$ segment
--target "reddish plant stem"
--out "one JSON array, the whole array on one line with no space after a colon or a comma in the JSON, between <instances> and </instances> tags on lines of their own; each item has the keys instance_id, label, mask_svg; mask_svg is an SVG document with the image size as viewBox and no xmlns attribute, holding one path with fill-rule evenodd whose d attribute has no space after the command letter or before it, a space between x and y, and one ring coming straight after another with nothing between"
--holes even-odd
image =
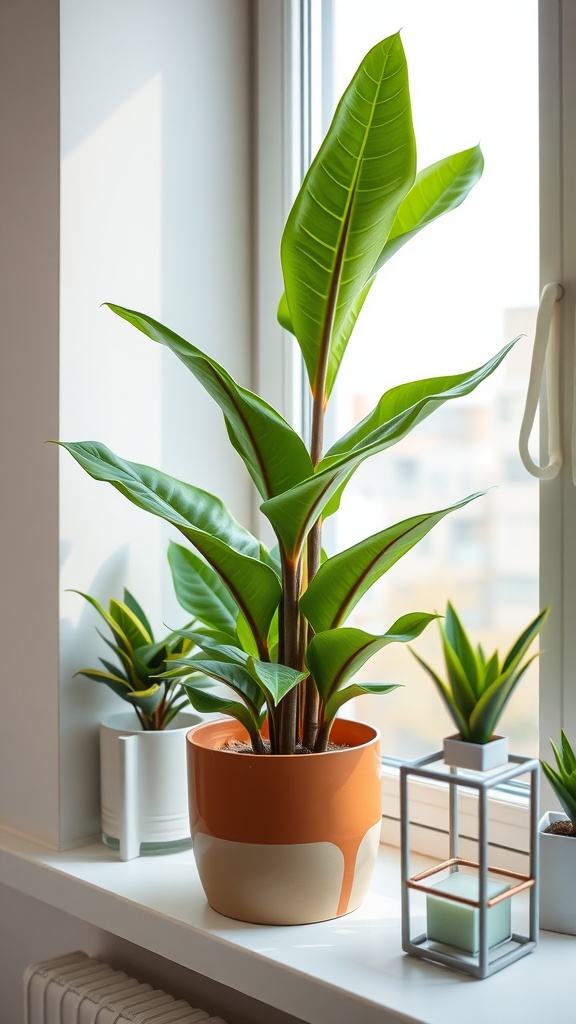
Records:
<instances>
[{"instance_id":1,"label":"reddish plant stem","mask_svg":"<svg viewBox=\"0 0 576 1024\"><path fill-rule=\"evenodd\" d=\"M315 468L323 456L324 420L326 404L325 393L325 384L326 368L324 364L319 375L320 379L317 383L317 390L313 398L313 410L310 452L312 462ZM314 749L320 724L319 715L319 695L313 678L309 677L305 682L303 716L303 745L310 750ZM322 520L319 518L310 531L307 540L307 572L308 584L312 581L320 566L322 545ZM312 627L307 626L306 644L310 642L313 635Z\"/></svg>"},{"instance_id":2,"label":"reddish plant stem","mask_svg":"<svg viewBox=\"0 0 576 1024\"><path fill-rule=\"evenodd\" d=\"M298 668L300 641L299 637L301 624L301 618L298 605L301 575L301 560L292 561L282 552L283 597L280 612L280 660L289 667ZM298 688L294 687L282 700L278 707L279 712L277 734L278 754L294 754L298 738Z\"/></svg>"}]
</instances>

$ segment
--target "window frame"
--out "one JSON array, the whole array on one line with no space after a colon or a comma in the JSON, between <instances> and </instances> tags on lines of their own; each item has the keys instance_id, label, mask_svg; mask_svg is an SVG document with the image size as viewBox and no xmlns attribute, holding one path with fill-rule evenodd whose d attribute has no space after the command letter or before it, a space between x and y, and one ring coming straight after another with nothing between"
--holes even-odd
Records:
<instances>
[{"instance_id":1,"label":"window frame","mask_svg":"<svg viewBox=\"0 0 576 1024\"><path fill-rule=\"evenodd\" d=\"M291 423L307 425L306 385L289 337L278 327L279 346L270 345L270 324L275 322L275 310L270 304L281 292L277 228L284 223L292 199L324 130L331 87L330 57L332 0L279 0L275 3L257 0L258 116L256 137L257 295L258 343L256 357L256 382L269 397L269 380L276 379L276 405ZM540 156L540 210L541 288L548 281L560 281L566 289L558 327L561 332L561 382L557 390L562 413L564 452L571 453L574 367L573 347L576 265L576 190L569 194L569 182L576 179L576 134L569 130L576 120L576 11L566 0L539 0ZM569 525L576 520L576 488L572 480L571 459L566 459L558 479L540 483L540 606L550 603L557 613L549 618L542 637L543 652L540 659L539 712L540 757L549 758L548 737L558 737L561 728L576 732L576 631L570 628L570 609L576 608L576 545L570 545ZM495 802L493 839L504 845L509 841L508 822L522 828L522 782L514 795L501 795ZM397 768L384 761L383 841L397 843ZM421 828L421 852L433 852L432 828ZM431 786L423 792L422 805L438 799ZM269 175L276 180L270 208L271 190L261 188ZM547 441L544 408L540 433L543 452ZM546 806L556 802L548 788L544 788ZM312 112L315 105L324 111L320 119Z\"/></svg>"}]
</instances>

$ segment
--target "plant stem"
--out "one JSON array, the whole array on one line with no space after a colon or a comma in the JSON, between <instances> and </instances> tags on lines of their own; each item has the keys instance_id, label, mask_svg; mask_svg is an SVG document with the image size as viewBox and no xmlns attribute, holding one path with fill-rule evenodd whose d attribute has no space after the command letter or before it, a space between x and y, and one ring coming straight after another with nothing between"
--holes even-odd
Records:
<instances>
[{"instance_id":1,"label":"plant stem","mask_svg":"<svg viewBox=\"0 0 576 1024\"><path fill-rule=\"evenodd\" d=\"M282 550L281 554L283 583L283 595L280 619L280 658L285 665L295 668L299 667L298 663L300 647L299 636L302 624L298 605L301 575L301 558L293 563ZM278 726L276 736L279 754L294 754L298 736L298 697L297 690L295 686L282 700L278 706Z\"/></svg>"},{"instance_id":2,"label":"plant stem","mask_svg":"<svg viewBox=\"0 0 576 1024\"><path fill-rule=\"evenodd\" d=\"M303 694L303 720L302 741L304 746L310 750L314 749L319 727L319 695L313 678L309 676L304 685ZM313 410L310 449L311 460L315 467L322 458L323 450L324 420L326 404L324 391L325 367L320 380L321 385L313 399ZM322 520L319 518L310 531L307 540L307 579L309 584L316 574L320 566L322 545ZM308 625L306 643L310 642L313 634L312 629Z\"/></svg>"},{"instance_id":3,"label":"plant stem","mask_svg":"<svg viewBox=\"0 0 576 1024\"><path fill-rule=\"evenodd\" d=\"M328 722L325 719L318 731L315 743L313 747L313 752L316 753L325 752L327 749L330 732L332 724L332 721Z\"/></svg>"}]
</instances>

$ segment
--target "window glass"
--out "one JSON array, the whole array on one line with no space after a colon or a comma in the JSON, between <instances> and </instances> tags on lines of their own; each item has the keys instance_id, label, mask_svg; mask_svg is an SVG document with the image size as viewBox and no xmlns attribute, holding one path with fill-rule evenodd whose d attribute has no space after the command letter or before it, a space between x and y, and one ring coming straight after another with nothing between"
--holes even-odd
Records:
<instances>
[{"instance_id":1,"label":"window glass","mask_svg":"<svg viewBox=\"0 0 576 1024\"><path fill-rule=\"evenodd\" d=\"M476 491L488 493L446 518L384 577L362 601L348 623L381 634L399 615L415 610L443 612L450 598L473 638L487 650L505 653L538 610L538 484L523 468L518 453L518 436L525 397L538 296L538 125L536 0L487 0L481 5L462 4L461 0L373 0L335 0L333 7L333 97L339 97L364 53L378 40L400 29L408 59L419 168L480 141L486 164L483 177L463 205L420 233L385 266L364 307L343 366L332 413L334 434L339 436L374 406L382 393L396 384L415 379L473 369L518 335L525 335L495 374L472 395L445 405L397 446L364 464L348 486L339 516L327 524L326 544L339 550L410 515L442 508ZM455 731L432 684L402 644L375 655L359 678L405 684L405 688L384 698L360 697L355 713L381 727L385 754L409 759L437 748L444 736ZM537 661L518 687L500 724L516 753L537 754ZM420 655L443 671L436 626L431 624L414 646Z\"/></svg>"}]
</instances>

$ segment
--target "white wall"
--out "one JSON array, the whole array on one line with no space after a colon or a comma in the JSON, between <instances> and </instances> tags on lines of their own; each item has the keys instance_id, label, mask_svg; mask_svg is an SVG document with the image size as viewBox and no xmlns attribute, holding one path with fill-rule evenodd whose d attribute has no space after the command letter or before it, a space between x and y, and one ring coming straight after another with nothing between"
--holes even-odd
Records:
<instances>
[{"instance_id":1,"label":"white wall","mask_svg":"<svg viewBox=\"0 0 576 1024\"><path fill-rule=\"evenodd\" d=\"M237 517L250 526L253 494L240 461L230 448L219 411L180 363L100 305L108 300L142 310L163 321L215 356L244 384L251 383L251 6L243 0L101 0L41 0L7 0L2 9L0 88L3 133L2 166L6 274L0 286L2 373L0 383L2 492L0 575L3 704L2 757L11 767L0 783L0 824L52 846L69 846L99 831L97 724L104 710L117 707L117 698L103 688L72 677L79 667L94 664L103 646L95 631L97 616L69 587L89 592L105 603L128 584L160 630L186 621L173 596L165 557L169 530L107 487L90 480L68 455L42 443L46 439L101 440L125 457L154 465L221 495Z\"/></svg>"},{"instance_id":2,"label":"white wall","mask_svg":"<svg viewBox=\"0 0 576 1024\"><path fill-rule=\"evenodd\" d=\"M168 531L104 485L91 481L65 453L43 443L48 438L103 440L123 456L148 462L220 494L238 517L249 526L254 500L243 469L228 443L219 413L179 364L99 305L106 299L144 309L216 356L245 385L252 376L251 0L64 0L4 0L0 7L0 223L0 628L2 712L0 719L0 825L57 849L98 831L97 724L104 709L117 706L114 696L71 677L79 667L93 663L100 652L95 615L67 587L88 591L104 601L128 584L146 607L157 628L178 623L164 558ZM195 998L233 1024L288 1024L288 1019L0 885L0 939L2 1016L21 1024L21 974L27 962L80 947L185 998Z\"/></svg>"},{"instance_id":3,"label":"white wall","mask_svg":"<svg viewBox=\"0 0 576 1024\"><path fill-rule=\"evenodd\" d=\"M59 117L58 42L58 0L11 0L0 5L0 222L2 226L0 258L0 629L2 714L0 718L0 818L14 830L32 834L44 843L58 844L58 483L56 451L42 442L58 433Z\"/></svg>"}]
</instances>

